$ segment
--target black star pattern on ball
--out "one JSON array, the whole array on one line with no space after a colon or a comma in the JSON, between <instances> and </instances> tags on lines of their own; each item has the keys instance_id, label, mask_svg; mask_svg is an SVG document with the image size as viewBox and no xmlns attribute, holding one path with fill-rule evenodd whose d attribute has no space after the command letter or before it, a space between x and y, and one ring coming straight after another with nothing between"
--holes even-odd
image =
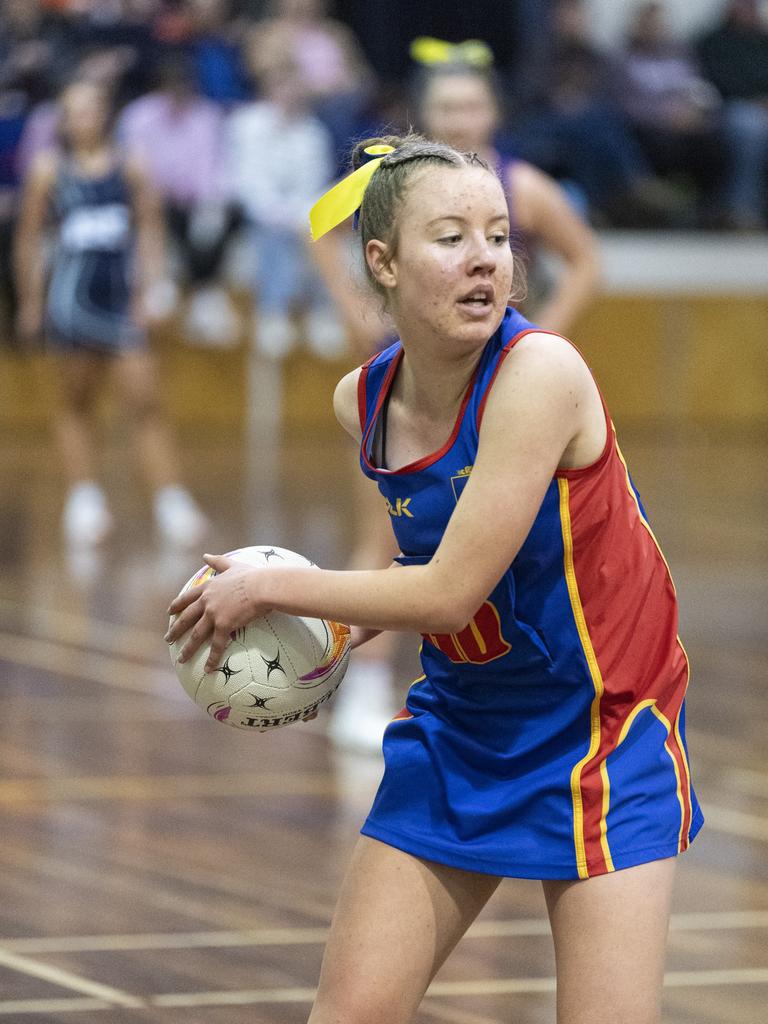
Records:
<instances>
[{"instance_id":1,"label":"black star pattern on ball","mask_svg":"<svg viewBox=\"0 0 768 1024\"><path fill-rule=\"evenodd\" d=\"M254 694L250 694L254 703L249 707L256 709L267 709L267 702L274 698L270 696L258 696Z\"/></svg>"},{"instance_id":2,"label":"black star pattern on ball","mask_svg":"<svg viewBox=\"0 0 768 1024\"><path fill-rule=\"evenodd\" d=\"M216 670L225 676L225 686L227 685L231 677L243 671L241 670L232 670L229 665L230 658L227 658L224 664Z\"/></svg>"},{"instance_id":3,"label":"black star pattern on ball","mask_svg":"<svg viewBox=\"0 0 768 1024\"><path fill-rule=\"evenodd\" d=\"M262 552L263 556L268 563L271 558L277 558L281 560L284 560L282 555L281 555L276 551L272 548Z\"/></svg>"},{"instance_id":4,"label":"black star pattern on ball","mask_svg":"<svg viewBox=\"0 0 768 1024\"><path fill-rule=\"evenodd\" d=\"M262 659L267 667L267 679L269 679L273 671L279 671L285 675L286 675L285 671L280 662L280 652L279 648L274 659L269 659L261 655Z\"/></svg>"}]
</instances>

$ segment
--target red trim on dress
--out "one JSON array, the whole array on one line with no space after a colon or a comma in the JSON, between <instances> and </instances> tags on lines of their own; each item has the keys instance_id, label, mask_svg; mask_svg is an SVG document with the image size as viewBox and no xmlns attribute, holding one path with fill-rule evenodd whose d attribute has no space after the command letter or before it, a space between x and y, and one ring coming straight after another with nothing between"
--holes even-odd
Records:
<instances>
[{"instance_id":1,"label":"red trim on dress","mask_svg":"<svg viewBox=\"0 0 768 1024\"><path fill-rule=\"evenodd\" d=\"M361 452L364 463L371 471L384 475L397 475L421 471L441 459L453 445L459 433L466 409L471 397L478 374L480 364L479 361L468 384L450 436L438 450L395 470L384 469L373 465L368 456L368 443L372 432L403 355L402 347L396 355L382 383L375 409L369 425L363 436Z\"/></svg>"},{"instance_id":2,"label":"red trim on dress","mask_svg":"<svg viewBox=\"0 0 768 1024\"><path fill-rule=\"evenodd\" d=\"M479 434L486 403L490 392L506 357L513 347L524 337L529 334L536 333L555 333L541 331L537 328L530 328L522 331L512 337L503 347L500 353L499 358L492 375L488 383L478 408L476 420L476 427Z\"/></svg>"},{"instance_id":3,"label":"red trim on dress","mask_svg":"<svg viewBox=\"0 0 768 1024\"><path fill-rule=\"evenodd\" d=\"M375 353L360 368L360 372L357 384L357 392L358 412L361 428L361 432L365 432L365 426L367 415L367 381L369 368L379 353Z\"/></svg>"},{"instance_id":4,"label":"red trim on dress","mask_svg":"<svg viewBox=\"0 0 768 1024\"><path fill-rule=\"evenodd\" d=\"M563 335L553 331L546 331L535 328L529 328L514 336L503 348L496 366L488 384L479 406L476 420L477 430L479 434L486 403L492 387L506 357L515 345L526 335L535 333L546 334L561 338L574 348L589 369L588 365L583 355L576 345ZM567 469L558 469L554 475L555 479L562 477L570 479L577 478L601 466L608 457L613 447L613 439L614 435L612 423L604 398L598 384L589 370L598 392L604 413L606 425L606 440L603 450L596 460L586 466Z\"/></svg>"},{"instance_id":5,"label":"red trim on dress","mask_svg":"<svg viewBox=\"0 0 768 1024\"><path fill-rule=\"evenodd\" d=\"M617 456L606 462L601 455L602 468L569 490L569 515L571 523L573 565L584 621L601 675L603 688L599 711L600 740L591 758L582 765L580 780L584 845L589 876L607 870L601 840L604 794L601 766L616 748L623 725L639 701L653 700L657 710L672 724L667 744L678 770L681 786L683 840L686 844L692 816L685 756L674 730L686 692L689 668L677 636L677 604L667 567L654 539L643 523L634 497L630 491L625 468ZM602 503L610 512L610 522L598 531L591 511ZM618 609L623 625L618 629L614 616ZM673 766L665 764L673 784ZM607 841L610 848L612 836L608 826Z\"/></svg>"}]
</instances>

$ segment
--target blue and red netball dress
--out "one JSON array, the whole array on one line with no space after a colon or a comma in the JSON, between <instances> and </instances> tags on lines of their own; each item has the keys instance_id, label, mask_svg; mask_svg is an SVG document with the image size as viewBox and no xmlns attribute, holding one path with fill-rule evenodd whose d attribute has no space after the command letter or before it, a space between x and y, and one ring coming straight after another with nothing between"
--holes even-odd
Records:
<instances>
[{"instance_id":1,"label":"blue and red netball dress","mask_svg":"<svg viewBox=\"0 0 768 1024\"><path fill-rule=\"evenodd\" d=\"M506 876L559 879L584 878L670 856L685 850L704 821L690 783L684 724L684 698L689 675L687 657L677 635L678 614L674 585L630 478L606 412L608 435L603 454L590 467L555 474L526 540L495 589L460 634L424 635L421 656L424 675L410 688L405 708L385 731L385 774L362 833L419 856L459 868ZM394 472L373 465L373 437L403 353L399 341L372 359L361 371L359 397L363 435L361 465L385 496L405 564L426 563L432 558L473 467L485 400L504 358L521 337L536 329L511 308L485 349L465 395L452 435L440 450Z\"/></svg>"}]
</instances>

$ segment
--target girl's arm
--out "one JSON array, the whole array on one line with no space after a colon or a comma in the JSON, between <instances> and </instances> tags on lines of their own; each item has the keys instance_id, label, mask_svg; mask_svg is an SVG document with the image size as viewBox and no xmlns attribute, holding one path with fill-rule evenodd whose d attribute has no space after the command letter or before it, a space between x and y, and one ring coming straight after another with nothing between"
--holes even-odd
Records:
<instances>
[{"instance_id":1,"label":"girl's arm","mask_svg":"<svg viewBox=\"0 0 768 1024\"><path fill-rule=\"evenodd\" d=\"M365 358L383 346L386 338L394 334L394 327L382 311L382 304L371 287L362 281L356 280L346 252L347 236L351 229L348 220L314 242L307 242L311 256L340 314L352 345L359 358Z\"/></svg>"},{"instance_id":2,"label":"girl's arm","mask_svg":"<svg viewBox=\"0 0 768 1024\"><path fill-rule=\"evenodd\" d=\"M23 189L14 240L14 273L19 300L18 327L21 337L31 338L38 334L42 326L45 297L45 261L43 257L43 240L49 200L56 173L57 157L52 153L42 153L32 164Z\"/></svg>"},{"instance_id":3,"label":"girl's arm","mask_svg":"<svg viewBox=\"0 0 768 1024\"><path fill-rule=\"evenodd\" d=\"M546 248L561 259L564 265L552 292L542 308L535 313L536 322L546 329L568 334L579 317L594 299L600 284L601 270L597 239L591 229L574 210L559 185L551 178L529 164L518 162L511 165L509 184L518 225L522 231L540 240Z\"/></svg>"},{"instance_id":4,"label":"girl's arm","mask_svg":"<svg viewBox=\"0 0 768 1024\"><path fill-rule=\"evenodd\" d=\"M427 565L405 566L397 570L335 571L287 567L255 570L218 557L205 557L222 575L177 597L168 612L179 616L167 636L170 642L192 629L181 656L185 661L211 634L213 638L206 670L214 670L233 630L273 608L291 614L333 619L363 627L437 634L460 632L492 591L523 544L559 463L586 464L598 457L605 443L605 418L595 384L577 352L561 338L538 334L525 337L507 357L487 402L475 466L434 556ZM343 424L355 430L354 373L342 381L336 400ZM418 503L411 502L412 513L419 517Z\"/></svg>"},{"instance_id":5,"label":"girl's arm","mask_svg":"<svg viewBox=\"0 0 768 1024\"><path fill-rule=\"evenodd\" d=\"M125 162L125 172L130 186L136 237L135 270L135 305L139 321L144 320L144 298L154 285L165 278L165 226L160 199L140 163L133 158Z\"/></svg>"}]
</instances>

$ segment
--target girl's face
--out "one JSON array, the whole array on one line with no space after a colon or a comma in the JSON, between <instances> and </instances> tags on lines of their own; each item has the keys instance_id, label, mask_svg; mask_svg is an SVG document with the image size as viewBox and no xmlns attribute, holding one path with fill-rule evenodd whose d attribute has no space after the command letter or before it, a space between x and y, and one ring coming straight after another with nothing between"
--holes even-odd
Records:
<instances>
[{"instance_id":1,"label":"girl's face","mask_svg":"<svg viewBox=\"0 0 768 1024\"><path fill-rule=\"evenodd\" d=\"M497 176L480 167L432 166L414 173L398 211L393 257L383 241L370 240L365 251L372 272L389 296L389 308L402 336L410 339L427 335L439 338L444 351L448 344L456 355L483 346L500 324L513 286L513 257L509 243L509 220L506 200Z\"/></svg>"},{"instance_id":2,"label":"girl's face","mask_svg":"<svg viewBox=\"0 0 768 1024\"><path fill-rule=\"evenodd\" d=\"M487 83L482 77L472 74L441 74L437 73L427 84L422 106L422 118L424 131L430 137L445 143L462 152L478 151L490 145L497 125L498 115L497 105Z\"/></svg>"},{"instance_id":3,"label":"girl's face","mask_svg":"<svg viewBox=\"0 0 768 1024\"><path fill-rule=\"evenodd\" d=\"M98 86L88 83L79 83L67 89L60 101L61 131L71 146L97 144L103 140L107 129L108 111L107 102L103 92Z\"/></svg>"}]
</instances>

